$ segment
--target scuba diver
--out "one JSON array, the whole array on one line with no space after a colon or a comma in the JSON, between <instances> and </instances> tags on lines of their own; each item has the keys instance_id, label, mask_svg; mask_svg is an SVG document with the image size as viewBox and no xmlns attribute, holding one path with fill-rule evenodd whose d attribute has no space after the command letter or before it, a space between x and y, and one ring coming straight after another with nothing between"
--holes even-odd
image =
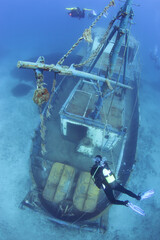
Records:
<instances>
[{"instance_id":1,"label":"scuba diver","mask_svg":"<svg viewBox=\"0 0 160 240\"><path fill-rule=\"evenodd\" d=\"M158 47L159 46L155 45L154 49L151 53L150 51L150 56L154 63L154 65L159 71L160 67L160 58L158 54Z\"/></svg>"},{"instance_id":2,"label":"scuba diver","mask_svg":"<svg viewBox=\"0 0 160 240\"><path fill-rule=\"evenodd\" d=\"M73 8L67 8L65 9L69 10L68 15L71 17L80 18L78 19L83 18L85 17L85 11L83 8L82 11L79 7L75 7Z\"/></svg>"},{"instance_id":3,"label":"scuba diver","mask_svg":"<svg viewBox=\"0 0 160 240\"><path fill-rule=\"evenodd\" d=\"M75 7L71 8L66 8L66 10L69 10L68 15L71 17L78 18L80 19L85 17L85 11L89 11L88 16L90 18L96 17L97 15L95 11L91 9L83 8L82 10L78 7Z\"/></svg>"},{"instance_id":4,"label":"scuba diver","mask_svg":"<svg viewBox=\"0 0 160 240\"><path fill-rule=\"evenodd\" d=\"M113 190L120 191L118 192L124 193L128 195L133 198L137 199L138 200L142 200L151 197L154 193L153 189L146 192L142 195L137 195L134 193L128 190L121 185L117 182L115 176L112 172L104 158L103 158L99 155L97 155L94 159L95 164L92 167L90 172L93 180L95 184L99 189L103 189L107 197L112 204L123 205L130 208L135 211L142 215L145 215L144 211L142 209L135 205L131 203L127 200L126 201L122 201L115 199L113 192Z\"/></svg>"}]
</instances>

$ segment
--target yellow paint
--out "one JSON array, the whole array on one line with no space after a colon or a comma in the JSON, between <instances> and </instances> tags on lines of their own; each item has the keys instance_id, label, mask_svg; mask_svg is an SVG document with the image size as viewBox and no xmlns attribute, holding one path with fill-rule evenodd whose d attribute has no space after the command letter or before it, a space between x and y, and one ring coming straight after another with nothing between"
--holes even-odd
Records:
<instances>
[{"instance_id":1,"label":"yellow paint","mask_svg":"<svg viewBox=\"0 0 160 240\"><path fill-rule=\"evenodd\" d=\"M45 187L43 192L43 196L46 200L57 203L64 199L69 192L73 183L74 175L75 175L75 171L73 167L61 163L55 162L57 163L54 163L51 170Z\"/></svg>"},{"instance_id":2,"label":"yellow paint","mask_svg":"<svg viewBox=\"0 0 160 240\"><path fill-rule=\"evenodd\" d=\"M76 208L81 211L88 212L92 212L95 210L97 203L99 194L99 190L94 184L92 180L89 172L82 172L79 177L77 185L73 198L73 202Z\"/></svg>"}]
</instances>

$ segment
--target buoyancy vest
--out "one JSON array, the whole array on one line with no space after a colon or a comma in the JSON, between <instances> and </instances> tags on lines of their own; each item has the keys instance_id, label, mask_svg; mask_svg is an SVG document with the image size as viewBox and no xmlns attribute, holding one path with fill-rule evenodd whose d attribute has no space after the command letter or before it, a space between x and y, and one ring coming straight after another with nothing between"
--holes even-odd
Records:
<instances>
[{"instance_id":1,"label":"buoyancy vest","mask_svg":"<svg viewBox=\"0 0 160 240\"><path fill-rule=\"evenodd\" d=\"M109 184L115 181L116 180L113 174L109 168L110 167L105 166L103 167L99 165L96 166L94 165L91 170L91 172L92 178L98 188L101 188L103 183L104 185L107 182Z\"/></svg>"},{"instance_id":2,"label":"buoyancy vest","mask_svg":"<svg viewBox=\"0 0 160 240\"><path fill-rule=\"evenodd\" d=\"M110 169L104 168L103 170L103 174L108 184L109 182L109 184L115 181L116 180L113 174Z\"/></svg>"}]
</instances>

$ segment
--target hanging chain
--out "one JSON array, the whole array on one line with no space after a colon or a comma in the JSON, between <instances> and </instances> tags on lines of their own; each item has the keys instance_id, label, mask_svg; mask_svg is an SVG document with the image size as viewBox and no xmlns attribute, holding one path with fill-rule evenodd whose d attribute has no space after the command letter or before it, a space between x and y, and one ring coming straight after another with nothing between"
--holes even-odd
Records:
<instances>
[{"instance_id":1,"label":"hanging chain","mask_svg":"<svg viewBox=\"0 0 160 240\"><path fill-rule=\"evenodd\" d=\"M84 33L83 34L72 47L57 63L58 65L62 65L64 61L71 53L74 49L76 47L77 47L80 42L84 39L88 40L86 39L88 39L87 36L88 35L90 34L91 30L91 29L99 20L103 15L108 10L110 6L114 6L115 5L114 0L110 0L112 1L107 5L109 6L106 6L102 12L102 13L99 14L99 15L88 29L85 29Z\"/></svg>"},{"instance_id":2,"label":"hanging chain","mask_svg":"<svg viewBox=\"0 0 160 240\"><path fill-rule=\"evenodd\" d=\"M51 103L53 96L55 92L55 87L56 89L55 85L56 87L56 74L55 72L52 86L51 93L48 104L48 107L46 113L46 117L48 118L52 117L51 116L50 110L52 109L52 104Z\"/></svg>"},{"instance_id":3,"label":"hanging chain","mask_svg":"<svg viewBox=\"0 0 160 240\"><path fill-rule=\"evenodd\" d=\"M115 4L114 0L111 0L110 2L98 16L89 28L92 28L99 20L103 15L104 14L106 13L109 8L110 7L115 5Z\"/></svg>"},{"instance_id":4,"label":"hanging chain","mask_svg":"<svg viewBox=\"0 0 160 240\"><path fill-rule=\"evenodd\" d=\"M82 63L78 64L75 64L72 66L77 67L81 67L87 64L88 63L90 63L94 58L95 60L95 58L98 54L106 39L110 30L117 18L114 18L110 23L102 39L99 44L95 50L90 56L89 58Z\"/></svg>"}]
</instances>

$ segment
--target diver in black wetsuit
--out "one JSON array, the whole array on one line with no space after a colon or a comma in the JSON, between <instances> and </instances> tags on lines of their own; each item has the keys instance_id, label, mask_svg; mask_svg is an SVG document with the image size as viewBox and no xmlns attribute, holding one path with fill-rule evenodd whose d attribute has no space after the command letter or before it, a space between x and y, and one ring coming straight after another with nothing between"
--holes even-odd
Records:
<instances>
[{"instance_id":1,"label":"diver in black wetsuit","mask_svg":"<svg viewBox=\"0 0 160 240\"><path fill-rule=\"evenodd\" d=\"M106 161L105 163L100 155L97 155L94 160L95 162L90 172L93 180L96 185L99 189L103 189L107 197L112 204L123 205L128 206L126 205L130 202L128 200L124 201L116 200L114 196L113 191L114 190L124 193L138 200L142 199L140 195L137 195L130 191L126 189L116 181L114 174L111 171Z\"/></svg>"},{"instance_id":2,"label":"diver in black wetsuit","mask_svg":"<svg viewBox=\"0 0 160 240\"><path fill-rule=\"evenodd\" d=\"M76 8L67 8L65 9L70 10L68 13L69 16L71 17L80 18L78 19L83 18L85 17L85 9L82 9L82 10L78 7L74 7Z\"/></svg>"}]
</instances>

